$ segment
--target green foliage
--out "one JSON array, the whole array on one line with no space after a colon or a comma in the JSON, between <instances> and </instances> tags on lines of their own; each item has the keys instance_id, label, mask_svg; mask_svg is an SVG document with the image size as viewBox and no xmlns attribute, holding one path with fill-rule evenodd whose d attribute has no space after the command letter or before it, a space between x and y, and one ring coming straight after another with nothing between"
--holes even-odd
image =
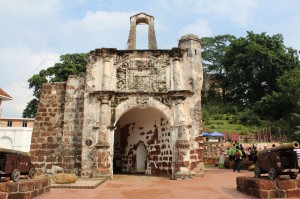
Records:
<instances>
[{"instance_id":1,"label":"green foliage","mask_svg":"<svg viewBox=\"0 0 300 199\"><path fill-rule=\"evenodd\" d=\"M23 112L23 118L35 118L36 113L38 104L38 100L35 98L33 99L29 102L28 103L26 107Z\"/></svg>"},{"instance_id":2,"label":"green foliage","mask_svg":"<svg viewBox=\"0 0 300 199\"><path fill-rule=\"evenodd\" d=\"M64 55L60 55L60 61L63 63L57 63L52 67L50 67L46 70L49 71L49 74L51 77L49 81L52 82L66 81L70 75L77 75L86 71L87 60L86 59L86 54L68 54Z\"/></svg>"},{"instance_id":3,"label":"green foliage","mask_svg":"<svg viewBox=\"0 0 300 199\"><path fill-rule=\"evenodd\" d=\"M218 97L222 100L220 101L226 102L226 92L228 84L228 82L226 76L226 71L223 64L223 59L228 49L228 47L233 40L236 39L233 35L229 35L228 34L224 35L220 35L215 37L205 37L201 39L202 50L203 50L202 54L202 58L204 70L209 76L211 80L210 86L210 90L208 92L208 96ZM222 90L221 95L215 95L214 89L218 89L219 88L223 89Z\"/></svg>"},{"instance_id":4,"label":"green foliage","mask_svg":"<svg viewBox=\"0 0 300 199\"><path fill-rule=\"evenodd\" d=\"M240 114L239 119L240 123L247 126L255 126L260 125L260 121L259 117L255 114L253 110L249 109L245 109L245 111Z\"/></svg>"},{"instance_id":5,"label":"green foliage","mask_svg":"<svg viewBox=\"0 0 300 199\"><path fill-rule=\"evenodd\" d=\"M206 95L203 95L203 115L204 127L210 130L206 125L217 131L235 130L241 133L253 133L260 128L271 127L273 132L277 132L278 128L282 128L290 135L299 131L298 127L300 123L295 120L295 114L300 114L299 109L300 93L300 63L297 51L284 45L282 35L278 34L270 36L265 33L257 34L252 32L248 32L246 37L236 38L226 35L222 35L210 38L202 38L203 54L202 52L204 69L207 74L204 83L205 87L210 86ZM205 81L210 83L205 86ZM259 119L266 119L271 121L268 121ZM247 129L245 125L250 126ZM223 119L220 115L224 115Z\"/></svg>"},{"instance_id":6,"label":"green foliage","mask_svg":"<svg viewBox=\"0 0 300 199\"><path fill-rule=\"evenodd\" d=\"M87 54L82 53L80 54L71 54L61 55L60 58L61 63L55 63L53 67L50 67L46 69L42 69L38 74L34 74L31 78L28 79L29 84L29 88L33 88L34 89L34 93L35 99L31 100L26 107L23 112L23 116L30 117L35 117L36 112L38 104L38 100L42 89L42 85L45 83L52 82L66 81L69 75L78 75L85 72L86 70L87 60L86 58Z\"/></svg>"},{"instance_id":7,"label":"green foliage","mask_svg":"<svg viewBox=\"0 0 300 199\"><path fill-rule=\"evenodd\" d=\"M284 117L288 117L292 112L296 112L299 107L300 95L300 69L289 70L285 71L283 75L277 78L278 91L273 91L272 94L262 97L260 101L256 102L255 107L256 112L265 118L278 119Z\"/></svg>"},{"instance_id":8,"label":"green foliage","mask_svg":"<svg viewBox=\"0 0 300 199\"><path fill-rule=\"evenodd\" d=\"M277 86L276 79L283 74L284 71L300 67L300 61L296 50L284 46L283 41L283 37L279 34L271 36L266 35L266 33L256 34L252 32L248 32L247 38L240 38L233 40L227 52L224 57L223 62L227 76L226 76L229 83L229 86L227 90L233 100L241 104L252 104L260 100L263 96L270 95L272 92L277 90Z\"/></svg>"}]
</instances>

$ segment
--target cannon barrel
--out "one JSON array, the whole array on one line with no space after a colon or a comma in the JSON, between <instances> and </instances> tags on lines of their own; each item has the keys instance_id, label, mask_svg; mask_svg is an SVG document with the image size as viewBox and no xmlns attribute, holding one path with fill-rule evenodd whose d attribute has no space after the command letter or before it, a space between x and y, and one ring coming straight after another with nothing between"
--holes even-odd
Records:
<instances>
[{"instance_id":1,"label":"cannon barrel","mask_svg":"<svg viewBox=\"0 0 300 199\"><path fill-rule=\"evenodd\" d=\"M294 142L282 144L282 145L275 147L274 147L260 151L259 153L264 153L270 151L286 150L287 149L296 149L300 148L300 146L298 142L296 141L294 141Z\"/></svg>"},{"instance_id":2,"label":"cannon barrel","mask_svg":"<svg viewBox=\"0 0 300 199\"><path fill-rule=\"evenodd\" d=\"M20 154L21 155L30 157L30 154L27 152L20 151L11 149L1 148L0 149L0 153L16 154Z\"/></svg>"}]
</instances>

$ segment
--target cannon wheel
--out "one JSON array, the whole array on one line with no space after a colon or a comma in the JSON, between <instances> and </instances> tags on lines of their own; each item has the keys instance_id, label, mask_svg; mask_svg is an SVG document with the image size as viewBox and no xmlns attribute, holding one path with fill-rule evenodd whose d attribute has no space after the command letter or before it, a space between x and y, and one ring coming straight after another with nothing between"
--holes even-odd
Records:
<instances>
[{"instance_id":1,"label":"cannon wheel","mask_svg":"<svg viewBox=\"0 0 300 199\"><path fill-rule=\"evenodd\" d=\"M276 170L273 168L271 168L268 172L268 177L272 180L273 180L277 177Z\"/></svg>"},{"instance_id":2,"label":"cannon wheel","mask_svg":"<svg viewBox=\"0 0 300 199\"><path fill-rule=\"evenodd\" d=\"M14 169L12 173L11 178L14 182L17 182L19 180L20 176L20 171L18 169Z\"/></svg>"},{"instance_id":3,"label":"cannon wheel","mask_svg":"<svg viewBox=\"0 0 300 199\"><path fill-rule=\"evenodd\" d=\"M289 174L290 178L291 179L296 179L297 177L297 173L291 173Z\"/></svg>"},{"instance_id":4,"label":"cannon wheel","mask_svg":"<svg viewBox=\"0 0 300 199\"><path fill-rule=\"evenodd\" d=\"M35 169L33 168L32 167L29 171L29 178L32 179L35 177Z\"/></svg>"},{"instance_id":5,"label":"cannon wheel","mask_svg":"<svg viewBox=\"0 0 300 199\"><path fill-rule=\"evenodd\" d=\"M255 167L254 172L254 177L256 178L260 178L260 174L261 175L259 167Z\"/></svg>"}]
</instances>

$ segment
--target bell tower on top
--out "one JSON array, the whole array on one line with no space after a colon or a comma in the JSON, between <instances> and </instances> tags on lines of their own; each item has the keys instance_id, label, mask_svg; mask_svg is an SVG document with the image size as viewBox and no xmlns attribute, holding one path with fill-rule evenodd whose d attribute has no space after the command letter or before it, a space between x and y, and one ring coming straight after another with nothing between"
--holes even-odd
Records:
<instances>
[{"instance_id":1,"label":"bell tower on top","mask_svg":"<svg viewBox=\"0 0 300 199\"><path fill-rule=\"evenodd\" d=\"M136 26L140 24L148 24L148 48L149 50L153 50L157 49L157 45L155 33L154 24L154 17L145 13L140 13L130 17L130 30L128 38L127 46L127 50L135 50L136 48Z\"/></svg>"}]
</instances>

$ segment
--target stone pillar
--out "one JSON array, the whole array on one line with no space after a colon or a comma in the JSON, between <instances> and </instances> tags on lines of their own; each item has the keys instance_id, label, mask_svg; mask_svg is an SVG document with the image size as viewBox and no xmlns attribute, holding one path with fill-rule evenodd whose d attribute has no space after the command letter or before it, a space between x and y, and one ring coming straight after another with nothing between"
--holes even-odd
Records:
<instances>
[{"instance_id":1,"label":"stone pillar","mask_svg":"<svg viewBox=\"0 0 300 199\"><path fill-rule=\"evenodd\" d=\"M191 177L191 173L189 169L190 163L190 148L191 144L190 143L188 139L187 141L187 137L186 128L183 126L179 126L177 130L178 136L178 138L175 144L176 149L175 164L175 171L173 175L174 178L177 179L186 179Z\"/></svg>"},{"instance_id":2,"label":"stone pillar","mask_svg":"<svg viewBox=\"0 0 300 199\"><path fill-rule=\"evenodd\" d=\"M175 102L175 123L177 130L177 139L175 143L176 152L175 159L175 171L173 175L174 179L182 179L189 178L191 175L189 168L190 162L190 156L189 158L190 150L190 142L188 139L186 126L184 125L185 121L183 102L183 99L176 99Z\"/></svg>"},{"instance_id":3,"label":"stone pillar","mask_svg":"<svg viewBox=\"0 0 300 199\"><path fill-rule=\"evenodd\" d=\"M110 80L111 76L110 58L107 57L103 59L104 64L103 65L103 71L102 86L102 90L110 90L111 82Z\"/></svg>"},{"instance_id":4,"label":"stone pillar","mask_svg":"<svg viewBox=\"0 0 300 199\"><path fill-rule=\"evenodd\" d=\"M176 117L175 124L178 125L182 125L184 122L184 110L183 103L182 99L177 99L175 102L175 119Z\"/></svg>"},{"instance_id":5,"label":"stone pillar","mask_svg":"<svg viewBox=\"0 0 300 199\"><path fill-rule=\"evenodd\" d=\"M100 116L99 120L100 120L99 124L100 124L98 132L98 137L97 141L96 148L107 147L109 147L109 136L108 134L109 130L107 127L109 123L110 125L111 109L111 108L109 104L109 98L107 97L102 97L98 100L100 100Z\"/></svg>"},{"instance_id":6,"label":"stone pillar","mask_svg":"<svg viewBox=\"0 0 300 199\"><path fill-rule=\"evenodd\" d=\"M109 148L112 147L109 143L110 143L110 137L109 133L110 131L107 126L110 124L111 110L111 108L109 104L109 97L105 96L103 97L101 96L99 100L100 100L100 127L98 131L98 138L97 143L95 146L96 150L97 148L96 166L96 170L94 174L95 177L103 175L106 175L112 172L110 160L110 152Z\"/></svg>"},{"instance_id":7,"label":"stone pillar","mask_svg":"<svg viewBox=\"0 0 300 199\"><path fill-rule=\"evenodd\" d=\"M182 76L181 72L182 73L180 65L179 58L175 57L173 61L173 80L174 90L182 90Z\"/></svg>"},{"instance_id":8,"label":"stone pillar","mask_svg":"<svg viewBox=\"0 0 300 199\"><path fill-rule=\"evenodd\" d=\"M136 19L131 17L130 20L130 28L127 44L127 48L128 50L132 50L136 49Z\"/></svg>"},{"instance_id":9,"label":"stone pillar","mask_svg":"<svg viewBox=\"0 0 300 199\"><path fill-rule=\"evenodd\" d=\"M155 33L154 24L154 19L152 16L149 20L148 36L148 48L154 50L152 49L157 49L156 37Z\"/></svg>"}]
</instances>

